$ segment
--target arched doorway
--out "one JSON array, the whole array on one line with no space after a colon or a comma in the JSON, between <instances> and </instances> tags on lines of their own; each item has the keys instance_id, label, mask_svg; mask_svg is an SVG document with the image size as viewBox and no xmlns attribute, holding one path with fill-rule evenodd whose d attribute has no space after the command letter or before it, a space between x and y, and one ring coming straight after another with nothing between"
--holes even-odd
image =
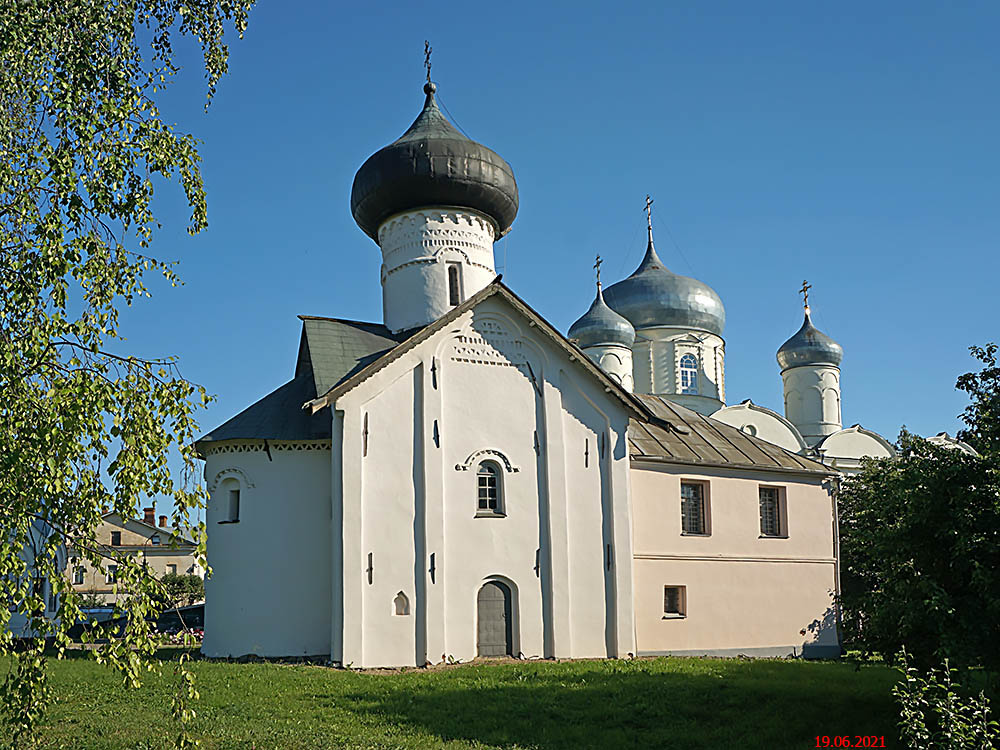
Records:
<instances>
[{"instance_id":1,"label":"arched doorway","mask_svg":"<svg viewBox=\"0 0 1000 750\"><path fill-rule=\"evenodd\" d=\"M498 656L513 655L512 630L512 598L510 588L500 581L489 581L482 586L477 596L478 626L477 650L478 656Z\"/></svg>"}]
</instances>

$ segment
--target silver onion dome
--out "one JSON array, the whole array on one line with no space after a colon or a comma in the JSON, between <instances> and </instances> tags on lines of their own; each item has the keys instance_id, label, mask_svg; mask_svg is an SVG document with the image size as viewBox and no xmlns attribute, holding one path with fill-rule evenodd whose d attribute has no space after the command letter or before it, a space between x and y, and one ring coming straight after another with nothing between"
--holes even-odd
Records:
<instances>
[{"instance_id":1,"label":"silver onion dome","mask_svg":"<svg viewBox=\"0 0 1000 750\"><path fill-rule=\"evenodd\" d=\"M606 303L600 286L598 286L597 294L588 311L569 328L568 338L576 343L581 349L598 345L619 345L631 348L635 340L635 330L628 320L611 309Z\"/></svg>"},{"instance_id":2,"label":"silver onion dome","mask_svg":"<svg viewBox=\"0 0 1000 750\"><path fill-rule=\"evenodd\" d=\"M786 341L777 352L776 357L782 371L795 367L809 365L824 365L839 366L843 356L843 349L836 341L816 328L811 321L810 310L806 307L802 326L799 331Z\"/></svg>"},{"instance_id":3,"label":"silver onion dome","mask_svg":"<svg viewBox=\"0 0 1000 750\"><path fill-rule=\"evenodd\" d=\"M667 269L656 253L650 225L646 253L638 268L627 278L608 287L604 295L608 305L631 322L635 329L662 326L701 330L721 336L725 325L725 309L719 296L711 287L695 279L675 274Z\"/></svg>"}]
</instances>

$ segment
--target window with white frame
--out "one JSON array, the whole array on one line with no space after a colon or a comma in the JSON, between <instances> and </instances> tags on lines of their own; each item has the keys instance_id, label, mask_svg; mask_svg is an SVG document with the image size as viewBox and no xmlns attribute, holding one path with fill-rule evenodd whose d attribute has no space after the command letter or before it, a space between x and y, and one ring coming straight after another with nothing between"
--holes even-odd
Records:
<instances>
[{"instance_id":1,"label":"window with white frame","mask_svg":"<svg viewBox=\"0 0 1000 750\"><path fill-rule=\"evenodd\" d=\"M682 618L686 616L686 586L664 586L664 619L671 618Z\"/></svg>"},{"instance_id":2,"label":"window with white frame","mask_svg":"<svg viewBox=\"0 0 1000 750\"><path fill-rule=\"evenodd\" d=\"M503 503L501 473L498 465L492 461L485 461L479 464L477 475L477 514L484 515L503 515Z\"/></svg>"},{"instance_id":3,"label":"window with white frame","mask_svg":"<svg viewBox=\"0 0 1000 750\"><path fill-rule=\"evenodd\" d=\"M74 585L81 585L84 583L86 570L83 566L77 566L74 570L73 581Z\"/></svg>"},{"instance_id":4,"label":"window with white frame","mask_svg":"<svg viewBox=\"0 0 1000 750\"><path fill-rule=\"evenodd\" d=\"M760 535L767 537L782 537L786 535L781 488L761 486L759 490L760 518Z\"/></svg>"},{"instance_id":5,"label":"window with white frame","mask_svg":"<svg viewBox=\"0 0 1000 750\"><path fill-rule=\"evenodd\" d=\"M679 364L681 387L681 394L698 394L698 365L696 356L689 353L683 355L680 359Z\"/></svg>"},{"instance_id":6,"label":"window with white frame","mask_svg":"<svg viewBox=\"0 0 1000 750\"><path fill-rule=\"evenodd\" d=\"M705 495L705 485L699 482L681 482L681 507L682 533L687 534L702 535L707 534L707 519Z\"/></svg>"},{"instance_id":7,"label":"window with white frame","mask_svg":"<svg viewBox=\"0 0 1000 750\"><path fill-rule=\"evenodd\" d=\"M105 580L106 584L113 584L117 583L118 579L117 577L118 567L117 565L108 565L105 572Z\"/></svg>"},{"instance_id":8,"label":"window with white frame","mask_svg":"<svg viewBox=\"0 0 1000 750\"><path fill-rule=\"evenodd\" d=\"M161 541L160 537L158 534L154 534L150 539L151 546L152 545L160 545Z\"/></svg>"}]
</instances>

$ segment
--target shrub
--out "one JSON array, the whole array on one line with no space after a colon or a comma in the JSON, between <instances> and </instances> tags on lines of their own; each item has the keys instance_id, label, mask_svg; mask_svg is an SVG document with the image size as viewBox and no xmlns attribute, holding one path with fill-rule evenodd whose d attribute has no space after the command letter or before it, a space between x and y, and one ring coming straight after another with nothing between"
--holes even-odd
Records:
<instances>
[{"instance_id":1,"label":"shrub","mask_svg":"<svg viewBox=\"0 0 1000 750\"><path fill-rule=\"evenodd\" d=\"M954 671L946 661L941 669L931 669L925 674L910 664L910 655L903 649L897 656L897 666L904 677L892 690L900 705L900 737L905 746L914 750L991 750L997 747L999 723L990 719L990 703L983 692L969 696L953 678Z\"/></svg>"}]
</instances>

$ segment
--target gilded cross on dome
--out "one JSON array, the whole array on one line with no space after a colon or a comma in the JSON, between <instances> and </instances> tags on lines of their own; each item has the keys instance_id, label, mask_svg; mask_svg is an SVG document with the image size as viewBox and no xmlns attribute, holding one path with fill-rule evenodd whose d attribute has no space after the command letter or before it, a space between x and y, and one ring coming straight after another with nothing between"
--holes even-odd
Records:
<instances>
[{"instance_id":1,"label":"gilded cross on dome","mask_svg":"<svg viewBox=\"0 0 1000 750\"><path fill-rule=\"evenodd\" d=\"M597 285L600 290L601 285L600 276L600 268L603 262L599 254L596 257L596 261L593 267L596 271L596 275Z\"/></svg>"},{"instance_id":2,"label":"gilded cross on dome","mask_svg":"<svg viewBox=\"0 0 1000 750\"><path fill-rule=\"evenodd\" d=\"M647 214L647 224L649 229L652 230L651 221L651 206L653 201L648 193L646 197L645 211Z\"/></svg>"}]
</instances>

